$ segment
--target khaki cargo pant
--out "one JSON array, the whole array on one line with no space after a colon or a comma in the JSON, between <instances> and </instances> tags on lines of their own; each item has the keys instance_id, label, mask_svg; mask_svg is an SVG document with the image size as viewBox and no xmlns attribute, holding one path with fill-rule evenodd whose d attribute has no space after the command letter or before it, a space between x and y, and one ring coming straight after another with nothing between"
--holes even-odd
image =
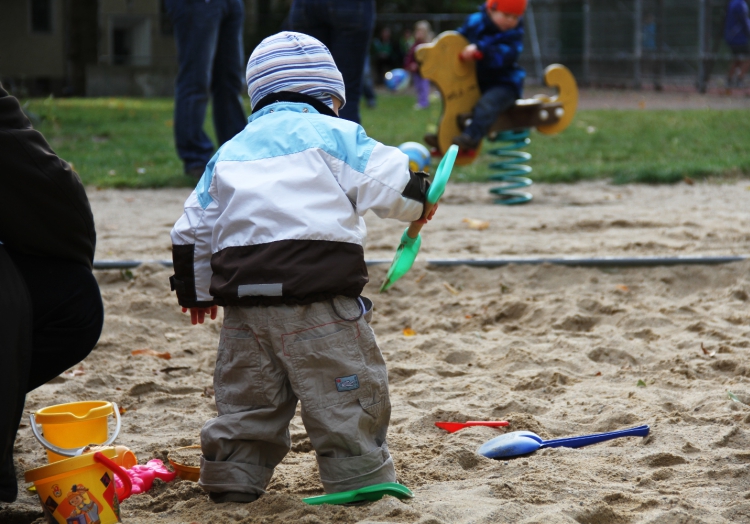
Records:
<instances>
[{"instance_id":1,"label":"khaki cargo pant","mask_svg":"<svg viewBox=\"0 0 750 524\"><path fill-rule=\"evenodd\" d=\"M368 322L372 311L361 314L360 301L338 296L331 302L320 302L304 306L226 307L215 369L214 384L218 416L205 424L201 432L202 455L200 485L209 492L236 492L262 494L270 481L275 467L290 450L289 424L295 413L298 400L302 403L301 417L316 454L323 487L329 493L356 489L373 484L395 481L394 465L386 444L386 435L391 411L385 363Z\"/></svg>"}]
</instances>

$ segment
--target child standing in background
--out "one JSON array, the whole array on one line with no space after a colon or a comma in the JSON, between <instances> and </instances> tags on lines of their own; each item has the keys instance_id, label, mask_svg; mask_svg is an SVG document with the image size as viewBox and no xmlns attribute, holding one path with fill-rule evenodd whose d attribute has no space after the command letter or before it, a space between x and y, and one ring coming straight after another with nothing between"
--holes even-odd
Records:
<instances>
[{"instance_id":1,"label":"child standing in background","mask_svg":"<svg viewBox=\"0 0 750 524\"><path fill-rule=\"evenodd\" d=\"M412 82L416 92L417 98L417 103L413 109L420 110L425 109L429 107L430 81L422 77L419 72L419 65L415 58L415 51L417 46L432 41L433 37L433 33L430 23L425 20L415 23L414 34L414 42L410 47L404 62L404 68L409 71L412 77Z\"/></svg>"},{"instance_id":2,"label":"child standing in background","mask_svg":"<svg viewBox=\"0 0 750 524\"><path fill-rule=\"evenodd\" d=\"M458 31L471 42L461 52L461 60L475 60L477 79L482 96L473 110L471 122L461 134L453 139L453 143L458 145L463 150L475 150L498 116L514 105L516 99L521 98L525 73L518 63L523 47L523 39L524 33L522 16L526 8L527 0L487 0L478 13L471 14L466 22Z\"/></svg>"}]
</instances>

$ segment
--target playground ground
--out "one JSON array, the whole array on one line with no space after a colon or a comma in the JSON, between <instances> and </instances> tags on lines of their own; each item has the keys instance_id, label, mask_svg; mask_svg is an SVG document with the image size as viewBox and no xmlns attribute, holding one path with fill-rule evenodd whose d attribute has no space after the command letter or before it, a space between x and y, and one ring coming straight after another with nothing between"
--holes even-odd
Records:
<instances>
[{"instance_id":1,"label":"playground ground","mask_svg":"<svg viewBox=\"0 0 750 524\"><path fill-rule=\"evenodd\" d=\"M750 261L725 265L595 269L516 265L495 269L460 267L438 269L419 262L388 294L376 294L387 266L374 266L366 293L376 304L373 326L388 364L393 410L389 440L400 480L414 491L415 499L405 502L390 498L357 507L311 507L300 502L303 497L322 493L310 444L298 415L291 424L293 449L275 473L267 495L251 505L214 505L194 482L157 483L150 493L134 496L121 505L126 523L352 523L356 522L581 524L594 523L750 523ZM434 221L425 229L421 258L485 258L507 256L670 256L750 254L750 179L725 182L697 182L672 185L613 185L606 181L533 185L534 202L520 207L492 206L485 184L452 184ZM165 457L171 449L197 443L202 422L215 415L211 386L219 322L193 327L179 310L166 280L172 271L152 263L129 272L97 271L106 309L104 332L95 351L82 364L28 395L26 413L51 405L81 400L111 400L124 408L122 431L117 443L131 447L141 461ZM191 189L117 190L88 188L98 228L97 259L170 259L168 233ZM650 437L622 439L577 450L554 449L507 461L488 460L474 453L479 445L503 431L476 427L450 435L434 427L435 420L510 420L510 430L532 430L544 437L561 437L651 424ZM18 503L0 506L0 521L7 524L42 523L38 499L25 489L21 471L42 465L46 459L24 416L15 449L21 492ZM392 257L402 226L369 216L368 260ZM138 348L170 353L171 360L131 353ZM464 218L488 222L486 229L471 229Z\"/></svg>"}]
</instances>

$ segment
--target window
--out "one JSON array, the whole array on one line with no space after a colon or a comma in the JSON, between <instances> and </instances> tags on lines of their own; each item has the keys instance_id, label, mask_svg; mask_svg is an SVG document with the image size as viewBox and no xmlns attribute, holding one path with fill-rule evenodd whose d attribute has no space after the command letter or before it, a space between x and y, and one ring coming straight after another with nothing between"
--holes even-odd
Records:
<instances>
[{"instance_id":1,"label":"window","mask_svg":"<svg viewBox=\"0 0 750 524\"><path fill-rule=\"evenodd\" d=\"M35 33L52 33L53 28L52 11L52 0L30 0L31 31Z\"/></svg>"}]
</instances>

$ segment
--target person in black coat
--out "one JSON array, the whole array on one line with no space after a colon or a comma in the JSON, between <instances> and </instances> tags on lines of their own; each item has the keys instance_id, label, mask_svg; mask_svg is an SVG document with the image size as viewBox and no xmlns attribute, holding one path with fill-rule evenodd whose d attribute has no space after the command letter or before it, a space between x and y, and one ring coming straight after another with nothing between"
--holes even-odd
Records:
<instances>
[{"instance_id":1,"label":"person in black coat","mask_svg":"<svg viewBox=\"0 0 750 524\"><path fill-rule=\"evenodd\" d=\"M0 84L0 271L0 363L3 372L0 387L0 502L13 502L17 496L17 481L13 461L13 446L23 410L26 393L42 385L85 358L99 340L103 322L103 307L98 285L92 273L96 237L92 212L82 183L69 164L57 156L41 134L34 129L15 98L9 95Z\"/></svg>"}]
</instances>

